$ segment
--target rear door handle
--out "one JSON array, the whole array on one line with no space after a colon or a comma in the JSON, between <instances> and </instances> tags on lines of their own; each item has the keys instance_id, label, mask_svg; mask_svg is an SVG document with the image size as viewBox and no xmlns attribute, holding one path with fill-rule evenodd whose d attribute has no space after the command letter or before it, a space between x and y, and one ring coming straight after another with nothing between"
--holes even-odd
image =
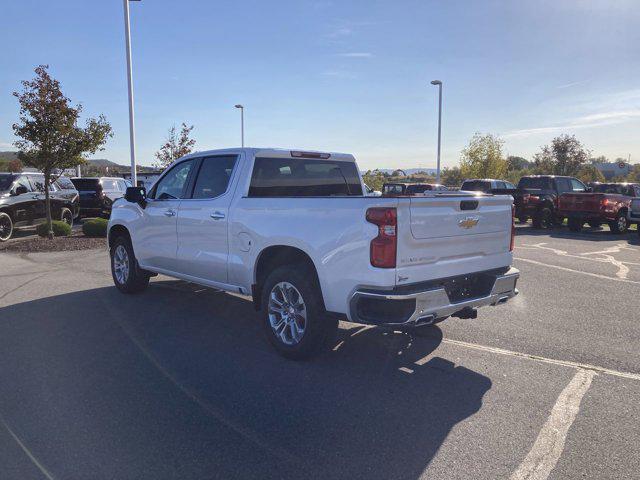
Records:
<instances>
[{"instance_id":1,"label":"rear door handle","mask_svg":"<svg viewBox=\"0 0 640 480\"><path fill-rule=\"evenodd\" d=\"M209 216L213 219L216 220L223 219L225 218L225 214L221 212L217 211L215 211Z\"/></svg>"},{"instance_id":2,"label":"rear door handle","mask_svg":"<svg viewBox=\"0 0 640 480\"><path fill-rule=\"evenodd\" d=\"M176 215L175 210L171 209L167 209L164 213L165 216L170 217L172 217Z\"/></svg>"},{"instance_id":3,"label":"rear door handle","mask_svg":"<svg viewBox=\"0 0 640 480\"><path fill-rule=\"evenodd\" d=\"M33 195L32 194L32 199L38 199L41 197L37 194Z\"/></svg>"}]
</instances>

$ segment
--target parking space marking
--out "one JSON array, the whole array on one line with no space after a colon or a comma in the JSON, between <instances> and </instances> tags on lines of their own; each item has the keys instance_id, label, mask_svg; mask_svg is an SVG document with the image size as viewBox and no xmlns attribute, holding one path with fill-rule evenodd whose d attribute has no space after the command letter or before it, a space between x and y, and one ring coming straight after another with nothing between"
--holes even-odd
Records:
<instances>
[{"instance_id":1,"label":"parking space marking","mask_svg":"<svg viewBox=\"0 0 640 480\"><path fill-rule=\"evenodd\" d=\"M560 270L584 275L589 276L596 278L610 280L625 283L640 285L640 281L636 281L623 278L615 277L577 270L553 264L550 264L530 259L519 257L514 257L515 260L541 266L545 266L550 268L554 268Z\"/></svg>"},{"instance_id":2,"label":"parking space marking","mask_svg":"<svg viewBox=\"0 0 640 480\"><path fill-rule=\"evenodd\" d=\"M618 371L597 366L576 362L548 358L531 354L524 353L493 347L476 344L457 340L443 338L441 342L449 344L482 351L503 355L517 357L539 362L544 363L591 371L608 375L634 380L640 381L640 374ZM422 365L428 357L414 362L418 365Z\"/></svg>"},{"instance_id":3,"label":"parking space marking","mask_svg":"<svg viewBox=\"0 0 640 480\"><path fill-rule=\"evenodd\" d=\"M3 417L0 414L0 422L6 430L31 461L45 477L49 480L54 480L53 476L37 459L27 447L13 431L5 421Z\"/></svg>"},{"instance_id":4,"label":"parking space marking","mask_svg":"<svg viewBox=\"0 0 640 480\"><path fill-rule=\"evenodd\" d=\"M619 253L623 250L628 250L635 251L635 249L624 243L618 244L603 250L588 252L577 254L571 254L564 250L548 247L546 242L542 242L537 244L526 244L518 248L551 251L557 255L584 260L602 263L608 263L618 268L616 276L620 278L626 279L630 270L627 265L640 265L640 263L621 261L616 259L612 254ZM592 258L591 255L601 255L601 258Z\"/></svg>"},{"instance_id":5,"label":"parking space marking","mask_svg":"<svg viewBox=\"0 0 640 480\"><path fill-rule=\"evenodd\" d=\"M569 429L577 416L582 398L590 387L593 378L596 374L594 371L579 369L575 375L559 396L547 420L543 426L532 448L518 468L511 476L510 480L546 480L556 465L563 451Z\"/></svg>"}]
</instances>

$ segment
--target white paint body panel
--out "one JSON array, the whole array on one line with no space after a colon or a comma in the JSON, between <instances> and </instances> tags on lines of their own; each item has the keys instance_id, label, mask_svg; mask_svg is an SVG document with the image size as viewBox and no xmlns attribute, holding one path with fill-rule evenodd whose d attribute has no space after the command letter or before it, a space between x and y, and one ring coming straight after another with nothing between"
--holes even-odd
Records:
<instances>
[{"instance_id":1,"label":"white paint body panel","mask_svg":"<svg viewBox=\"0 0 640 480\"><path fill-rule=\"evenodd\" d=\"M290 150L259 149L245 148L196 153L186 157L235 154L239 155L227 192L222 196L209 200L179 200L174 225L167 222L163 231L159 218L151 218L149 209L121 200L114 204L109 226L121 225L129 230L135 251L143 268L205 285L248 294L255 282L257 261L262 251L271 246L290 246L300 249L311 258L317 271L326 309L348 315L350 296L359 288L393 289L396 285L414 283L511 265L510 239L512 198L507 196L480 196L442 193L422 197L394 198L364 196L340 197L247 198L254 158L258 156L289 157ZM365 220L366 210L372 207L396 207L398 214L398 237L397 268L383 269L371 267L369 255L370 241L377 236L377 227ZM478 209L470 212L458 210L460 201L470 199L479 201ZM468 216L478 217L478 226L465 230L457 225ZM331 153L331 160L356 162L352 155ZM209 217L214 210L225 214L224 220L215 220ZM166 218L159 210L154 216Z\"/></svg>"}]
</instances>

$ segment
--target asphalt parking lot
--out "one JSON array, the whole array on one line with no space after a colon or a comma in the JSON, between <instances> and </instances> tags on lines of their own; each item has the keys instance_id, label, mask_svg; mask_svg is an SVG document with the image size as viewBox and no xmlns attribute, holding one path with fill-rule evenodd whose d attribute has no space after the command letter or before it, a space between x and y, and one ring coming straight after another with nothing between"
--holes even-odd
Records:
<instances>
[{"instance_id":1,"label":"asphalt parking lot","mask_svg":"<svg viewBox=\"0 0 640 480\"><path fill-rule=\"evenodd\" d=\"M275 354L263 339L256 313L246 299L158 276L142 295L123 296L112 286L106 250L22 255L0 253L0 479L256 478L491 479L637 478L640 471L640 294L640 243L636 232L617 237L604 230L572 234L565 229L541 233L522 225L518 230L515 265L521 270L520 295L506 306L483 309L476 320L448 319L425 338L342 323L334 349L307 363L288 362Z\"/></svg>"}]
</instances>

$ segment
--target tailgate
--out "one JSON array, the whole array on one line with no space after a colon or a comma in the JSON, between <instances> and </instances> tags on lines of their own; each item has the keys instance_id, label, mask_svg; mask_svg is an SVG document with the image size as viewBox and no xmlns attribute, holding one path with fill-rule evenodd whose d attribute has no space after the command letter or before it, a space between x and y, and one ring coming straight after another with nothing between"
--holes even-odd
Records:
<instances>
[{"instance_id":1,"label":"tailgate","mask_svg":"<svg viewBox=\"0 0 640 480\"><path fill-rule=\"evenodd\" d=\"M398 229L397 276L399 284L408 284L502 267L509 266L512 258L510 249L513 197L505 195L488 196L456 195L436 195L432 197L413 197L401 200L399 206Z\"/></svg>"},{"instance_id":2,"label":"tailgate","mask_svg":"<svg viewBox=\"0 0 640 480\"><path fill-rule=\"evenodd\" d=\"M605 194L591 193L563 193L559 199L559 209L563 211L590 212L596 213L600 211L601 202Z\"/></svg>"}]
</instances>

